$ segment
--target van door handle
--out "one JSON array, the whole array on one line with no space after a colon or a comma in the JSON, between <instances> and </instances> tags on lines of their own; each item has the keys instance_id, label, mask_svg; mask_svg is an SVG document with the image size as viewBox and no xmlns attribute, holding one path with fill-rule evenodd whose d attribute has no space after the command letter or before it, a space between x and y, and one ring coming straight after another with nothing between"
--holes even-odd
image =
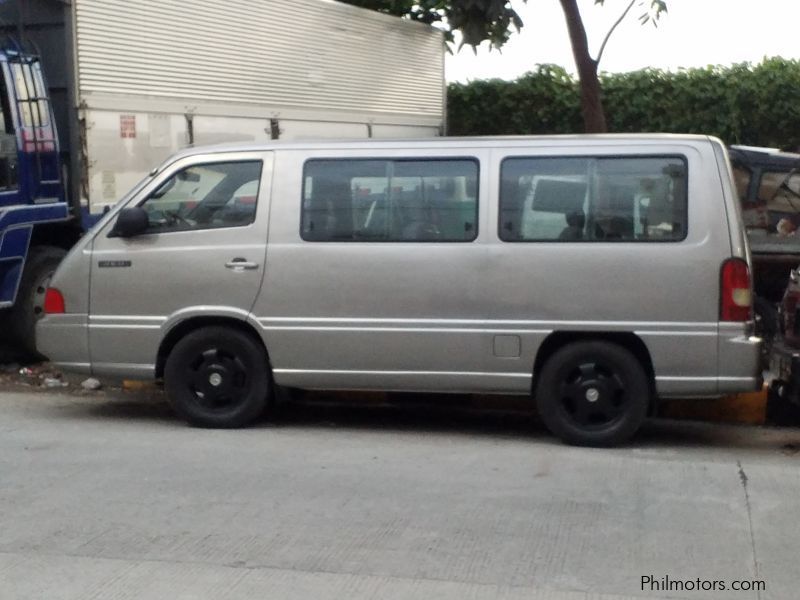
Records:
<instances>
[{"instance_id":1,"label":"van door handle","mask_svg":"<svg viewBox=\"0 0 800 600\"><path fill-rule=\"evenodd\" d=\"M253 270L258 268L258 263L248 261L247 259L241 257L237 257L226 263L224 267L238 271L247 270Z\"/></svg>"}]
</instances>

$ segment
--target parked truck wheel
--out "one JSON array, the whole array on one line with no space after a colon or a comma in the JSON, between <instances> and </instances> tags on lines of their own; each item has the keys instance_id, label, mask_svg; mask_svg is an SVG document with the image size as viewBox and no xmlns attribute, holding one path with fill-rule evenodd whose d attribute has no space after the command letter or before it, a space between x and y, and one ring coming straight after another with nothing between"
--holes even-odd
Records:
<instances>
[{"instance_id":1,"label":"parked truck wheel","mask_svg":"<svg viewBox=\"0 0 800 600\"><path fill-rule=\"evenodd\" d=\"M194 426L213 428L235 428L249 425L263 414L269 403L271 392L271 381L266 353L261 344L250 335L238 330L222 326L209 326L193 331L177 342L167 358L164 373L165 387L170 404L179 415Z\"/></svg>"},{"instance_id":2,"label":"parked truck wheel","mask_svg":"<svg viewBox=\"0 0 800 600\"><path fill-rule=\"evenodd\" d=\"M540 374L535 392L538 411L548 429L566 443L589 446L613 446L628 440L639 428L646 416L650 400L650 387L647 376L639 361L627 350L615 344L601 341L588 341L569 344L556 352L547 360Z\"/></svg>"},{"instance_id":3,"label":"parked truck wheel","mask_svg":"<svg viewBox=\"0 0 800 600\"><path fill-rule=\"evenodd\" d=\"M9 337L16 352L21 359L39 359L43 358L37 351L35 336L35 329L36 323L44 314L44 298L47 287L57 267L66 254L63 249L49 246L35 246L30 249L20 283L15 304L7 316Z\"/></svg>"}]
</instances>

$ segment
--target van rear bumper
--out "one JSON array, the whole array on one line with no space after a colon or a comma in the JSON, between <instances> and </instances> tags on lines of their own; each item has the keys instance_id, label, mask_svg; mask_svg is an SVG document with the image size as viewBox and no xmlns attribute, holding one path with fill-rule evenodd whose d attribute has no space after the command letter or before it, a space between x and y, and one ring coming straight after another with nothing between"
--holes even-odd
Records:
<instances>
[{"instance_id":1,"label":"van rear bumper","mask_svg":"<svg viewBox=\"0 0 800 600\"><path fill-rule=\"evenodd\" d=\"M53 314L44 316L36 325L36 342L37 350L46 357L55 365L67 371L82 373L90 373L91 368L88 344L88 316L84 314Z\"/></svg>"},{"instance_id":2,"label":"van rear bumper","mask_svg":"<svg viewBox=\"0 0 800 600\"><path fill-rule=\"evenodd\" d=\"M750 334L748 330L742 331L742 325L738 323L720 323L719 335L718 392L722 394L743 392L760 390L763 385L763 377L761 371L761 348L763 342L761 338Z\"/></svg>"}]
</instances>

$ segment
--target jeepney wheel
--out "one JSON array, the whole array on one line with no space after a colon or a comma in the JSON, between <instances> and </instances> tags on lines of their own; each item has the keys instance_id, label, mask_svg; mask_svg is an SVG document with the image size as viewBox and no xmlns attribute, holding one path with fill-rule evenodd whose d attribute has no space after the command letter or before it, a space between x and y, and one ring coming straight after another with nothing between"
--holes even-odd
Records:
<instances>
[{"instance_id":1,"label":"jeepney wheel","mask_svg":"<svg viewBox=\"0 0 800 600\"><path fill-rule=\"evenodd\" d=\"M605 447L619 444L627 440L639 429L647 414L651 393L647 375L639 361L627 350L618 345L602 341L587 341L568 344L557 351L546 361L539 377L535 392L538 412L549 430L565 442L576 445Z\"/></svg>"},{"instance_id":2,"label":"jeepney wheel","mask_svg":"<svg viewBox=\"0 0 800 600\"><path fill-rule=\"evenodd\" d=\"M164 381L168 399L174 410L191 425L212 428L238 428L251 424L263 414L268 405L271 394L271 380L267 355L262 345L254 337L237 329L221 326L208 326L193 331L178 341L167 357L164 372Z\"/></svg>"},{"instance_id":3,"label":"jeepney wheel","mask_svg":"<svg viewBox=\"0 0 800 600\"><path fill-rule=\"evenodd\" d=\"M36 360L45 358L36 350L35 330L36 322L44 316L44 301L46 290L56 269L67 253L61 248L46 246L39 246L30 248L19 287L15 304L8 315L9 335L14 348L22 359Z\"/></svg>"},{"instance_id":4,"label":"jeepney wheel","mask_svg":"<svg viewBox=\"0 0 800 600\"><path fill-rule=\"evenodd\" d=\"M778 310L775 305L764 298L760 297L755 297L753 307L755 327L755 334L763 339L761 347L761 369L768 369L772 345L774 340L780 329L780 322Z\"/></svg>"}]
</instances>

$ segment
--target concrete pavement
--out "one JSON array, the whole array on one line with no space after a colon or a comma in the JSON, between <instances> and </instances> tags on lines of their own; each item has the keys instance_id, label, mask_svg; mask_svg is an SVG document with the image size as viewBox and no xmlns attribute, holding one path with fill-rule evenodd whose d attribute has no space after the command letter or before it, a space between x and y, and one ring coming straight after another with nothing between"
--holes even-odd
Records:
<instances>
[{"instance_id":1,"label":"concrete pavement","mask_svg":"<svg viewBox=\"0 0 800 600\"><path fill-rule=\"evenodd\" d=\"M290 406L279 422L241 431L206 431L184 427L159 400L110 391L105 395L0 391L0 600L175 599L434 599L617 600L637 598L795 598L799 579L795 564L800 548L800 431L671 422L650 422L632 446L612 451L563 447L526 416L461 410L457 408ZM642 590L642 576L679 580L764 580L764 592Z\"/></svg>"}]
</instances>

